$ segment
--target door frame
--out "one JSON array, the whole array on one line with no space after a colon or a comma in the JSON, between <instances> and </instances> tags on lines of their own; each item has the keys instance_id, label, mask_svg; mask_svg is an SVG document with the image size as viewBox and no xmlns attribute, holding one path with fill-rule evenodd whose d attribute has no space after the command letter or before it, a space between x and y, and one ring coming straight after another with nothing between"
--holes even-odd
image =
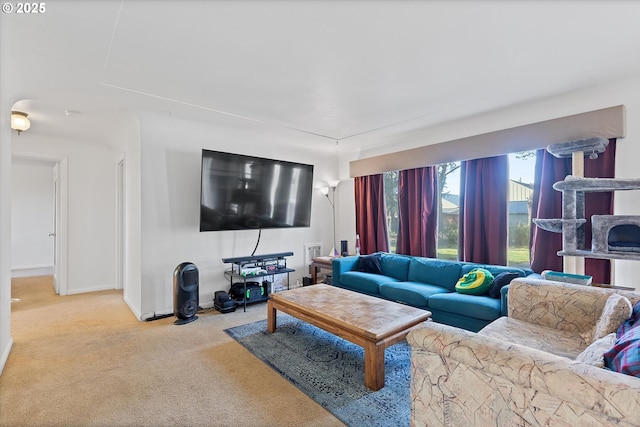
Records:
<instances>
[{"instance_id":1,"label":"door frame","mask_svg":"<svg viewBox=\"0 0 640 427\"><path fill-rule=\"evenodd\" d=\"M117 235L116 240L116 278L115 289L125 289L127 281L127 245L126 208L126 160L124 154L118 161L116 165L116 231Z\"/></svg>"},{"instance_id":2,"label":"door frame","mask_svg":"<svg viewBox=\"0 0 640 427\"><path fill-rule=\"evenodd\" d=\"M54 285L56 292L60 295L68 295L68 156L60 157L37 153L27 153L17 152L12 155L12 159L20 159L45 162L52 165L52 169L55 173L54 180L56 186L55 191L55 200L56 212L54 212L55 221L54 228L55 237L54 256Z\"/></svg>"}]
</instances>

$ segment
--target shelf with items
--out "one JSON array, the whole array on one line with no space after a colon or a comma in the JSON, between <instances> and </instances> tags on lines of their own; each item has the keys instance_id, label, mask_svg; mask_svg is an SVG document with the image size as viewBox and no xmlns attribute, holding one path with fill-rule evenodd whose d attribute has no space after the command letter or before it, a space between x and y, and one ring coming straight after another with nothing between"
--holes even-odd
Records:
<instances>
[{"instance_id":1,"label":"shelf with items","mask_svg":"<svg viewBox=\"0 0 640 427\"><path fill-rule=\"evenodd\" d=\"M289 287L289 273L296 271L287 267L287 262L286 257L293 255L293 252L278 253L247 256L221 259L226 264L231 264L231 269L228 273L232 289L235 282L243 284L243 291L241 300L237 300L243 307L246 312L246 305L251 303L265 301L272 291L267 283L266 287L262 282L262 289L261 295L255 299L248 298L247 289L247 283L257 280L271 278L271 283L276 275L287 274L287 290ZM258 286L261 285L258 280ZM252 289L251 285L248 289Z\"/></svg>"}]
</instances>

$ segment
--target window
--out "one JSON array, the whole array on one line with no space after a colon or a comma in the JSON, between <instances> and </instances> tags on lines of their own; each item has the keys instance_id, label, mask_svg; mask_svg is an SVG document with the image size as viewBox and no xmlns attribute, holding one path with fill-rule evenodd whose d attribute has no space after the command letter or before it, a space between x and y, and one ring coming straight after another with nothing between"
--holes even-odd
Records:
<instances>
[{"instance_id":1,"label":"window","mask_svg":"<svg viewBox=\"0 0 640 427\"><path fill-rule=\"evenodd\" d=\"M511 153L509 157L509 202L508 213L509 217L508 244L507 254L508 254L508 266L528 268L530 266L529 251L529 243L533 187L535 172L535 151L525 151L527 152Z\"/></svg>"},{"instance_id":2,"label":"window","mask_svg":"<svg viewBox=\"0 0 640 427\"><path fill-rule=\"evenodd\" d=\"M509 213L508 265L516 267L529 267L529 235L531 219L531 207L535 169L535 151L522 152L509 154L509 198L508 215ZM438 242L437 257L441 259L458 260L458 235L460 191L460 162L438 164L438 183L439 193ZM384 186L388 228L389 232L389 252L395 252L398 228L398 171L384 172Z\"/></svg>"}]
</instances>

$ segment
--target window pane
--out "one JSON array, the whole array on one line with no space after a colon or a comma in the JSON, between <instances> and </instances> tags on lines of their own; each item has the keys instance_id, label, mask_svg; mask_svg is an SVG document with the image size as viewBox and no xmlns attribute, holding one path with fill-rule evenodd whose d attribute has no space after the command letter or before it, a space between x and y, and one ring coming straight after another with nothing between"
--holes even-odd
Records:
<instances>
[{"instance_id":1,"label":"window pane","mask_svg":"<svg viewBox=\"0 0 640 427\"><path fill-rule=\"evenodd\" d=\"M509 217L508 262L509 266L528 268L530 265L528 244L531 218L531 208L534 178L535 174L535 150L526 152L514 153L509 154L509 206L508 211Z\"/></svg>"},{"instance_id":2,"label":"window pane","mask_svg":"<svg viewBox=\"0 0 640 427\"><path fill-rule=\"evenodd\" d=\"M398 171L384 172L384 188L387 217L387 224L389 235L389 252L394 253L396 252L396 246L398 230Z\"/></svg>"},{"instance_id":3,"label":"window pane","mask_svg":"<svg viewBox=\"0 0 640 427\"><path fill-rule=\"evenodd\" d=\"M458 260L458 226L460 191L460 162L452 162L438 165L438 186L440 195L439 200L438 221L438 244L437 257L443 259Z\"/></svg>"}]
</instances>

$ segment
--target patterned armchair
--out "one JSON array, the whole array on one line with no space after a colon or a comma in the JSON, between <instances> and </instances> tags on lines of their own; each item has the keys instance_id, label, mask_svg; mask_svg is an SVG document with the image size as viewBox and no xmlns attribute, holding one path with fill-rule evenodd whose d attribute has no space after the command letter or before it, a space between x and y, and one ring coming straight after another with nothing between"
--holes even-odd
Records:
<instances>
[{"instance_id":1,"label":"patterned armchair","mask_svg":"<svg viewBox=\"0 0 640 427\"><path fill-rule=\"evenodd\" d=\"M412 347L411 426L640 426L640 379L604 369L584 356L596 343L608 337L630 313L630 305L640 300L640 293L630 292L617 293L613 290L532 279L514 279L509 288L509 317L500 318L476 333L429 321L414 329L407 338ZM602 352L595 351L601 361Z\"/></svg>"}]
</instances>

